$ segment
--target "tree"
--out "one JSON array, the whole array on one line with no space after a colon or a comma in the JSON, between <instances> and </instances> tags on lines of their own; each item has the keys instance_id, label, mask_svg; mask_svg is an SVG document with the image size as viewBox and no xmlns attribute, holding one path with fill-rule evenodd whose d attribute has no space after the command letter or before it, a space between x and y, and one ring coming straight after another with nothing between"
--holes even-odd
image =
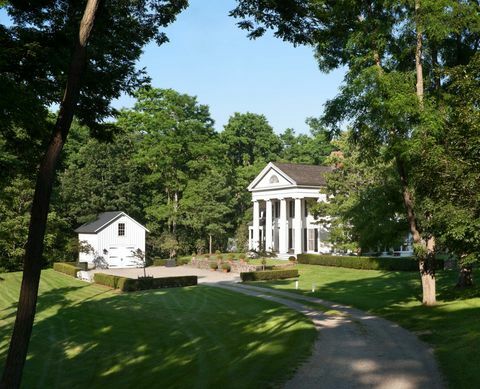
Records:
<instances>
[{"instance_id":1,"label":"tree","mask_svg":"<svg viewBox=\"0 0 480 389\"><path fill-rule=\"evenodd\" d=\"M160 44L167 39L159 30L174 20L177 13L187 6L187 0L126 2L122 3L96 0L75 3L59 1L8 2L6 8L13 21L13 26L1 28L2 39L12 56L2 58L2 64L8 71L2 73L2 80L8 85L13 85L13 97L18 92L19 107L26 106L25 99L31 103L29 109L36 114L35 118L40 126L46 122L46 108L55 102L60 106L39 166L32 206L28 237L25 253L23 276L16 319L0 387L19 388L35 314L47 218L57 163L66 140L74 115L83 123L88 123L93 132L103 135L111 126L101 124L102 119L114 113L109 104L112 98L118 97L121 91L130 92L145 80L143 73L135 70L134 63L141 53L142 46L154 39ZM17 114L18 110L12 109L3 110L3 105L0 112L6 112L8 122L16 125L30 114ZM1 104L10 108L8 100L2 99Z\"/></svg>"},{"instance_id":2,"label":"tree","mask_svg":"<svg viewBox=\"0 0 480 389\"><path fill-rule=\"evenodd\" d=\"M71 226L75 227L79 224L94 220L100 212L112 210L122 210L141 222L143 218L142 205L142 177L140 169L134 161L137 141L134 134L124 133L117 133L110 142L100 141L90 137L87 132L78 147L74 142L72 149L67 145L65 150L67 155L63 163L64 167L60 173L57 194L58 199L54 199L52 204L56 210L69 219Z\"/></svg>"},{"instance_id":3,"label":"tree","mask_svg":"<svg viewBox=\"0 0 480 389\"><path fill-rule=\"evenodd\" d=\"M208 237L210 255L212 251L213 238L215 237L217 241L224 236L226 232L231 226L231 216L232 212L231 203L231 189L228 185L226 176L217 170L213 169L206 172L195 180L189 181L180 204L180 210L182 217L182 224L191 228L201 236Z\"/></svg>"},{"instance_id":4,"label":"tree","mask_svg":"<svg viewBox=\"0 0 480 389\"><path fill-rule=\"evenodd\" d=\"M279 139L273 131L273 129L269 124L265 116L251 113L235 113L229 120L221 134L222 143L226 144L228 148L227 154L229 158L234 166L253 165L255 161L261 158L265 161L272 161L277 160L281 150L281 143Z\"/></svg>"},{"instance_id":5,"label":"tree","mask_svg":"<svg viewBox=\"0 0 480 389\"><path fill-rule=\"evenodd\" d=\"M296 135L293 129L287 129L280 135L280 139L282 142L282 147L281 158L287 161L295 163L302 163L320 165L324 163L326 158L330 155L334 148L330 141L330 137L328 132L321 124L318 118L308 118L306 121L310 128L310 135L302 134Z\"/></svg>"},{"instance_id":6,"label":"tree","mask_svg":"<svg viewBox=\"0 0 480 389\"><path fill-rule=\"evenodd\" d=\"M457 257L460 268L457 286L462 288L473 285L473 277L472 266L479 260L480 244L480 203L477 193L477 188L480 177L480 166L478 156L480 148L480 114L478 108L480 101L480 55L477 53L468 64L458 66L448 71L448 84L445 89L449 105L444 110L441 119L442 124L436 132L416 139L414 154L414 162L418 168L414 170L413 178L418 196L421 200L420 205L429 216L425 225L435 236L440 247Z\"/></svg>"},{"instance_id":7,"label":"tree","mask_svg":"<svg viewBox=\"0 0 480 389\"><path fill-rule=\"evenodd\" d=\"M190 179L198 177L203 171L218 162L222 155L222 147L213 128L213 121L210 116L208 106L199 104L194 97L171 90L149 88L136 91L137 101L133 109L122 111L119 120L119 125L130 132L136 132L140 138L135 159L136 163L144 170L144 183L154 201L146 209L147 216L153 231L161 232L166 229L177 238L177 227L179 223L179 204L184 190Z\"/></svg>"},{"instance_id":8,"label":"tree","mask_svg":"<svg viewBox=\"0 0 480 389\"><path fill-rule=\"evenodd\" d=\"M304 1L294 0L265 2L258 0L241 0L232 15L242 19L239 26L249 31L250 38L260 37L268 29L275 29L275 35L296 45L304 44L313 46L321 70L328 71L341 66L348 66L348 72L340 94L327 104L323 121L333 131L339 132L341 123L349 121L355 134L354 138L365 151L375 154L383 147L387 147L386 162L394 160L401 185L406 218L414 241L422 282L424 304L432 306L435 302L435 289L434 238L430 231L422 227L422 221L429 218L417 206L411 174L415 166L411 165L409 151L416 136L427 135L436 129L435 119L444 102L441 98L446 79L442 79L442 66L455 66L468 59L478 46L478 31L479 5L475 2L435 1L431 0L366 2L360 1L343 1L327 2L321 5L316 1ZM454 56L451 44L465 56Z\"/></svg>"},{"instance_id":9,"label":"tree","mask_svg":"<svg viewBox=\"0 0 480 389\"><path fill-rule=\"evenodd\" d=\"M359 252L366 251L377 251L401 244L407 235L408 227L403 213L402 194L398 179L396 175L395 166L391 163L385 163L383 158L365 158L357 146L348 141L349 132L345 132L334 144L339 148L339 152L333 153L327 160L337 168L327 175L325 192L330 200L326 203L318 203L311 207L312 211L323 224L328 224L330 228L330 240L334 248Z\"/></svg>"}]
</instances>

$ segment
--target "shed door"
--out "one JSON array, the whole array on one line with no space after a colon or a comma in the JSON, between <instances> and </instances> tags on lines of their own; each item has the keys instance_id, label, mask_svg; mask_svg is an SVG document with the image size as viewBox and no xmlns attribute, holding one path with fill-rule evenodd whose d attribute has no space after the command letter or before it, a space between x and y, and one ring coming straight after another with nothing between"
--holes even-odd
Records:
<instances>
[{"instance_id":1,"label":"shed door","mask_svg":"<svg viewBox=\"0 0 480 389\"><path fill-rule=\"evenodd\" d=\"M109 259L108 261L109 267L122 267L135 266L136 262L132 252L135 248L132 246L125 247L119 246L111 246L109 249Z\"/></svg>"}]
</instances>

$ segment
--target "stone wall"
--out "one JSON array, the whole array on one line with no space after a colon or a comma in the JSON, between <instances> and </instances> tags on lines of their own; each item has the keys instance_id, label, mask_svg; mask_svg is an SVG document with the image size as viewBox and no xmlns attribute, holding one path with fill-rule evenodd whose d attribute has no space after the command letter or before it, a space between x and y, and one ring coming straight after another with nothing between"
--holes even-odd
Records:
<instances>
[{"instance_id":1,"label":"stone wall","mask_svg":"<svg viewBox=\"0 0 480 389\"><path fill-rule=\"evenodd\" d=\"M237 273L246 272L256 271L262 269L262 265L252 265L242 261L235 260L231 261L227 260L222 261L231 265L231 272ZM204 269L210 269L210 263L217 260L212 260L192 258L192 259L187 266L190 266L195 268ZM219 266L220 269L220 263Z\"/></svg>"}]
</instances>

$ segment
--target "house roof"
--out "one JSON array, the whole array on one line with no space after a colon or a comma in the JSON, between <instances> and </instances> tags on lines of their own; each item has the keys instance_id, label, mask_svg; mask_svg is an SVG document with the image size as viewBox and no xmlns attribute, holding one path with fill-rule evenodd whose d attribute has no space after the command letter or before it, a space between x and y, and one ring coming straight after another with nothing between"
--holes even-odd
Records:
<instances>
[{"instance_id":1,"label":"house roof","mask_svg":"<svg viewBox=\"0 0 480 389\"><path fill-rule=\"evenodd\" d=\"M281 163L273 162L273 166L274 165L292 179L294 180L297 185L316 186L326 186L325 173L331 172L334 169L330 166L324 166L301 164L285 163Z\"/></svg>"},{"instance_id":2,"label":"house roof","mask_svg":"<svg viewBox=\"0 0 480 389\"><path fill-rule=\"evenodd\" d=\"M126 216L130 219L139 225L147 231L147 229L128 215L121 211L112 211L110 212L106 212L100 213L97 217L97 219L91 222L86 223L75 229L75 232L80 233L96 233L111 223L115 220L122 216Z\"/></svg>"}]
</instances>

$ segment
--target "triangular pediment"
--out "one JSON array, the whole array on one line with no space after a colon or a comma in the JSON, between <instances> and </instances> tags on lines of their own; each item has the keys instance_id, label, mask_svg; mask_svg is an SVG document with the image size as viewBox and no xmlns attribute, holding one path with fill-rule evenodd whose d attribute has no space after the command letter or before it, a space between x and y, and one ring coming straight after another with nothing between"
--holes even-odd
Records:
<instances>
[{"instance_id":1,"label":"triangular pediment","mask_svg":"<svg viewBox=\"0 0 480 389\"><path fill-rule=\"evenodd\" d=\"M272 163L269 163L255 179L251 183L248 188L249 191L260 189L280 188L292 186L296 186L296 182Z\"/></svg>"}]
</instances>

